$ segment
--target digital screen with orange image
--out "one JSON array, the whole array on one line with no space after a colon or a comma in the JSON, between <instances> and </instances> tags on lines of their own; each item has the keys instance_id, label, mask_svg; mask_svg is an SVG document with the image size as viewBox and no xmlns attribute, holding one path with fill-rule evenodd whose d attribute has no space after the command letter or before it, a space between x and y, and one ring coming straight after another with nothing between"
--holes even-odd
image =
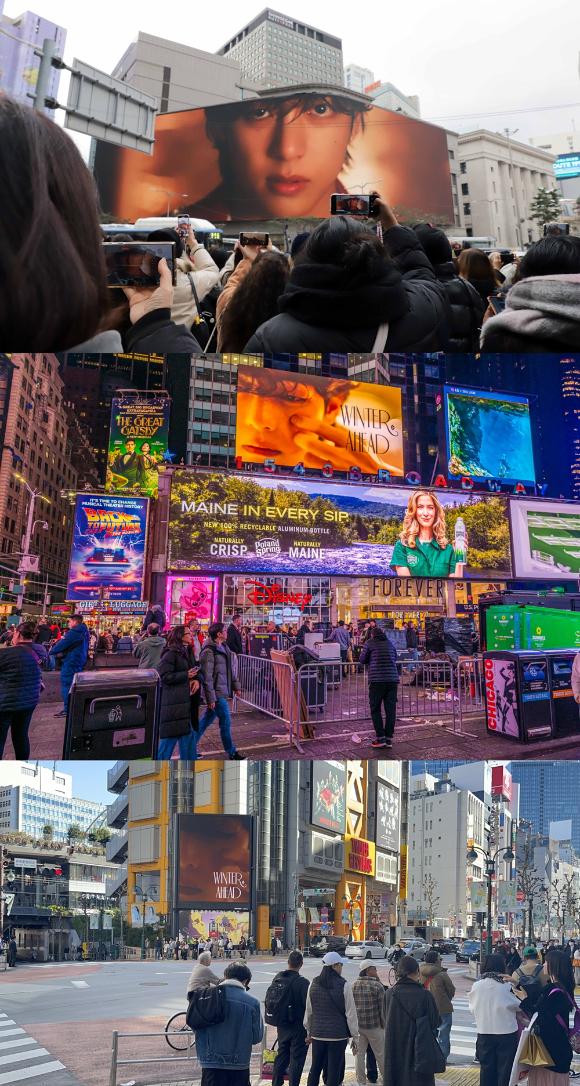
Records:
<instances>
[{"instance_id":1,"label":"digital screen with orange image","mask_svg":"<svg viewBox=\"0 0 580 1086\"><path fill-rule=\"evenodd\" d=\"M268 459L283 467L323 468L328 463L334 471L348 471L357 466L362 472L376 474L379 469L388 470L392 476L403 476L403 438L401 388L394 386L299 374L244 365L238 367L236 454L244 462L261 465Z\"/></svg>"},{"instance_id":2,"label":"digital screen with orange image","mask_svg":"<svg viewBox=\"0 0 580 1086\"><path fill-rule=\"evenodd\" d=\"M132 223L138 218L165 214L166 191L175 193L172 207L215 223L233 220L263 220L329 216L331 194L368 189L369 177L382 179L376 186L391 205L418 218L438 218L454 222L446 129L381 108L345 90L301 91L299 86L289 91L221 105L157 115L155 126L155 148L152 156L98 142L95 161L95 172L103 210Z\"/></svg>"},{"instance_id":3,"label":"digital screen with orange image","mask_svg":"<svg viewBox=\"0 0 580 1086\"><path fill-rule=\"evenodd\" d=\"M178 816L179 861L177 903L179 907L202 905L217 905L223 908L235 908L252 905L252 816L227 816L207 814L182 815Z\"/></svg>"}]
</instances>

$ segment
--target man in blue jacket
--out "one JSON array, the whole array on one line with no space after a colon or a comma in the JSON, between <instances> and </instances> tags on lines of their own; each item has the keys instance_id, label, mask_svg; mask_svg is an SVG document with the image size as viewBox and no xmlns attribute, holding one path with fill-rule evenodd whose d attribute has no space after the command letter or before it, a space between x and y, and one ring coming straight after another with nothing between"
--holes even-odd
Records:
<instances>
[{"instance_id":1,"label":"man in blue jacket","mask_svg":"<svg viewBox=\"0 0 580 1086\"><path fill-rule=\"evenodd\" d=\"M69 628L65 636L49 649L49 656L62 655L61 686L64 708L55 716L66 716L70 689L75 674L82 671L88 655L89 639L89 631L81 615L72 615L67 623Z\"/></svg>"},{"instance_id":2,"label":"man in blue jacket","mask_svg":"<svg viewBox=\"0 0 580 1086\"><path fill-rule=\"evenodd\" d=\"M201 1086L249 1086L250 1080L249 1070L252 1046L261 1041L263 1036L263 1024L259 1001L247 992L252 976L251 971L245 963L236 960L226 967L221 985L226 988L226 1014L224 1022L195 1032L197 1057L202 1070Z\"/></svg>"},{"instance_id":3,"label":"man in blue jacket","mask_svg":"<svg viewBox=\"0 0 580 1086\"><path fill-rule=\"evenodd\" d=\"M382 630L375 626L370 629L370 637L366 640L359 658L360 664L369 668L368 677L369 700L371 717L376 733L372 746L378 748L392 747L392 740L395 726L399 677L396 664L396 650L394 645ZM385 721L382 716L382 706L384 706Z\"/></svg>"}]
</instances>

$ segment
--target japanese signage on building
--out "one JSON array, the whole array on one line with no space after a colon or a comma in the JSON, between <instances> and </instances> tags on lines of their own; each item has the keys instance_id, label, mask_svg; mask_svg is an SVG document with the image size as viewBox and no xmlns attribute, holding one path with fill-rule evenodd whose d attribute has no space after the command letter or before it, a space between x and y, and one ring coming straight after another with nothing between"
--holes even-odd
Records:
<instances>
[{"instance_id":1,"label":"japanese signage on building","mask_svg":"<svg viewBox=\"0 0 580 1086\"><path fill-rule=\"evenodd\" d=\"M398 852L399 838L399 794L397 790L377 780L376 789L376 811L375 818L376 822L375 841L378 846L394 852Z\"/></svg>"}]
</instances>

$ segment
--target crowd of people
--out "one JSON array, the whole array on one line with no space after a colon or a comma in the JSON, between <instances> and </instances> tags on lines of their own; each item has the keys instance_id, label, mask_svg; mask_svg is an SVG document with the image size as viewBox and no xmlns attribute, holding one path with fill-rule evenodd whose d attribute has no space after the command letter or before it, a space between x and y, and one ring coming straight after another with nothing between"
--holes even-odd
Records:
<instances>
[{"instance_id":1,"label":"crowd of people","mask_svg":"<svg viewBox=\"0 0 580 1086\"><path fill-rule=\"evenodd\" d=\"M150 240L173 240L176 254L176 283L166 262L161 260L159 286L108 288L96 190L91 175L70 136L47 116L4 96L0 101L0 271L4 288L0 300L0 328L4 349L29 351L170 352L198 353L203 349L256 353L422 351L569 352L580 345L580 238L553 233L530 245L521 259L473 248L454 254L444 231L425 222L403 227L384 198L375 192L374 218L365 221L342 214L326 218L311 232L296 236L289 254L268 245L238 243L231 256L220 247L209 253L191 231L185 240L174 230L153 231Z\"/></svg>"}]
</instances>

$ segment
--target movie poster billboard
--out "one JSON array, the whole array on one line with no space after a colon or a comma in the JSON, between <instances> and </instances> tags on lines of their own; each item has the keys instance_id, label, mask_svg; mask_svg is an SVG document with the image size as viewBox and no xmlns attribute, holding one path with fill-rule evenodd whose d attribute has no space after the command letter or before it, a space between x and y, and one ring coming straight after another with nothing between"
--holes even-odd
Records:
<instances>
[{"instance_id":1,"label":"movie poster billboard","mask_svg":"<svg viewBox=\"0 0 580 1086\"><path fill-rule=\"evenodd\" d=\"M533 485L536 480L533 452L529 402L526 397L444 385L442 394L443 398L438 407L442 411L445 436L445 458L448 479L460 481L461 477L468 476L474 480L497 479L503 483Z\"/></svg>"},{"instance_id":2,"label":"movie poster billboard","mask_svg":"<svg viewBox=\"0 0 580 1086\"><path fill-rule=\"evenodd\" d=\"M486 658L484 664L487 728L491 731L514 737L519 737L519 726L517 708L516 662L511 659Z\"/></svg>"},{"instance_id":3,"label":"movie poster billboard","mask_svg":"<svg viewBox=\"0 0 580 1086\"><path fill-rule=\"evenodd\" d=\"M67 599L71 601L108 600L143 600L148 509L149 498L114 495L77 494L77 498L67 593Z\"/></svg>"},{"instance_id":4,"label":"movie poster billboard","mask_svg":"<svg viewBox=\"0 0 580 1086\"><path fill-rule=\"evenodd\" d=\"M250 908L252 903L252 839L253 821L251 816L242 815L192 814L177 815L178 840L177 889L177 908L195 909L203 906L227 909Z\"/></svg>"},{"instance_id":5,"label":"movie poster billboard","mask_svg":"<svg viewBox=\"0 0 580 1086\"><path fill-rule=\"evenodd\" d=\"M420 219L454 221L446 129L375 106L344 88L303 90L298 86L264 93L247 100L157 115L155 125L155 143L152 157L98 142L94 167L102 207L119 221L166 214L166 198L151 192L152 188L188 196L176 196L172 206L215 224L233 220L263 220L329 216L331 194L355 190L372 178L382 179L378 186L400 213Z\"/></svg>"},{"instance_id":6,"label":"movie poster billboard","mask_svg":"<svg viewBox=\"0 0 580 1086\"><path fill-rule=\"evenodd\" d=\"M176 470L172 478L168 566L175 572L182 570L226 571L242 573L301 574L401 577L453 577L474 580L504 579L512 574L505 495L458 491L440 487L427 491L408 486L352 484L309 479L293 474L282 477L247 473L236 475ZM418 531L418 502L426 502L433 539L437 537L436 564L433 569L419 548L411 545L414 530Z\"/></svg>"},{"instance_id":7,"label":"movie poster billboard","mask_svg":"<svg viewBox=\"0 0 580 1086\"><path fill-rule=\"evenodd\" d=\"M377 780L376 789L376 824L375 841L377 846L393 852L398 852L399 842L399 791Z\"/></svg>"},{"instance_id":8,"label":"movie poster billboard","mask_svg":"<svg viewBox=\"0 0 580 1086\"><path fill-rule=\"evenodd\" d=\"M341 834L345 833L346 803L346 764L341 761L312 761L311 766L311 824L322 829L327 829Z\"/></svg>"},{"instance_id":9,"label":"movie poster billboard","mask_svg":"<svg viewBox=\"0 0 580 1086\"><path fill-rule=\"evenodd\" d=\"M179 931L184 940L204 940L222 937L229 938L236 947L243 935L247 941L249 934L249 912L245 911L238 912L229 910L181 910L179 914Z\"/></svg>"},{"instance_id":10,"label":"movie poster billboard","mask_svg":"<svg viewBox=\"0 0 580 1086\"><path fill-rule=\"evenodd\" d=\"M514 566L514 576L520 578L550 580L576 580L580 574L580 502L553 501L546 499L521 499L509 502L509 517Z\"/></svg>"},{"instance_id":11,"label":"movie poster billboard","mask_svg":"<svg viewBox=\"0 0 580 1086\"><path fill-rule=\"evenodd\" d=\"M240 365L237 371L236 456L244 462L259 465L269 460L282 467L323 469L327 464L335 471L347 472L355 466L365 473L376 474L379 469L386 469L393 476L403 476L403 438L401 389L396 386L298 374L252 366Z\"/></svg>"},{"instance_id":12,"label":"movie poster billboard","mask_svg":"<svg viewBox=\"0 0 580 1086\"><path fill-rule=\"evenodd\" d=\"M159 468L166 461L171 401L166 397L152 397L126 395L112 399L111 419L106 482L106 490L118 492L129 491L136 487L150 496L157 497Z\"/></svg>"}]
</instances>

